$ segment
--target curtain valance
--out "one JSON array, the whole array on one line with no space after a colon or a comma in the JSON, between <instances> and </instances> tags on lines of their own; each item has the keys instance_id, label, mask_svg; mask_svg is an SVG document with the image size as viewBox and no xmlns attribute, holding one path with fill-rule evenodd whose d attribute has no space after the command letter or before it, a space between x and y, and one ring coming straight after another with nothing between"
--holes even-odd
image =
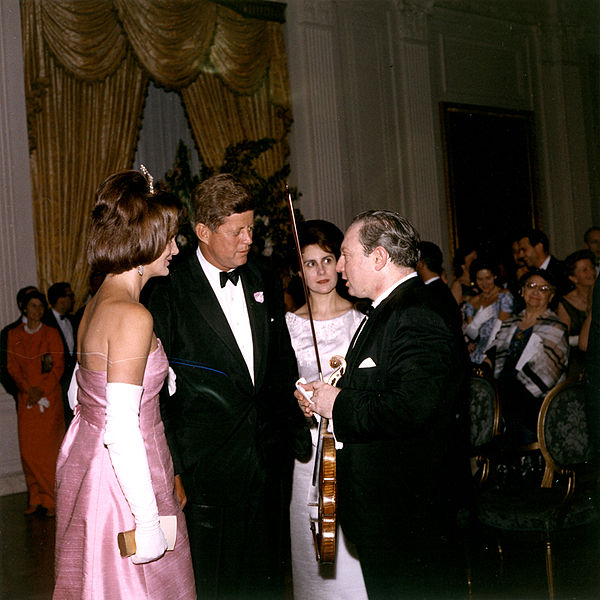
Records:
<instances>
[{"instance_id":1,"label":"curtain valance","mask_svg":"<svg viewBox=\"0 0 600 600\"><path fill-rule=\"evenodd\" d=\"M281 72L279 45L280 24L260 19L250 19L229 8L208 0L66 0L44 0L40 5L40 27L42 38L58 63L76 78L89 82L99 81L114 73L124 59L129 43L139 62L156 82L167 88L181 89L192 83L200 73L215 74L236 94L253 94L263 83L269 68L275 73ZM277 103L283 102L276 83L273 90L277 97L272 99Z\"/></svg>"}]
</instances>

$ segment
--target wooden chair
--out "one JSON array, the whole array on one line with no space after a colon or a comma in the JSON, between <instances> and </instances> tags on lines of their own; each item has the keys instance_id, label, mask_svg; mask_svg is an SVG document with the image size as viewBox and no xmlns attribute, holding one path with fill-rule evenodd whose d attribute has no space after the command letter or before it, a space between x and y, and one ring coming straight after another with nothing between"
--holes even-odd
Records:
<instances>
[{"instance_id":1,"label":"wooden chair","mask_svg":"<svg viewBox=\"0 0 600 600\"><path fill-rule=\"evenodd\" d=\"M473 474L479 472L480 482L484 482L490 474L490 460L485 450L499 433L501 420L500 408L496 384L494 380L484 375L482 369L475 369L469 380L469 395L468 399L469 415L469 437L471 460L471 467Z\"/></svg>"},{"instance_id":2,"label":"wooden chair","mask_svg":"<svg viewBox=\"0 0 600 600\"><path fill-rule=\"evenodd\" d=\"M476 503L476 517L482 524L499 532L506 531L541 532L545 545L546 572L549 598L554 600L554 580L551 541L551 534L556 531L582 525L598 519L599 513L595 493L596 473L594 467L589 463L590 453L587 431L583 381L571 380L554 387L545 397L538 419L538 444L545 462L545 471L541 486L533 489L504 489L497 487L482 488ZM498 547L502 557L502 548L499 542ZM491 462L495 459L487 457Z\"/></svg>"}]
</instances>

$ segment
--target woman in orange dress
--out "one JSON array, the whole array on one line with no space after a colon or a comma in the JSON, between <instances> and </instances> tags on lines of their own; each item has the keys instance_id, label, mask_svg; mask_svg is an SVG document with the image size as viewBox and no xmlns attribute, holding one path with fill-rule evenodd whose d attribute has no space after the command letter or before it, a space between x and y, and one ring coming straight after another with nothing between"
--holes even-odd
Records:
<instances>
[{"instance_id":1,"label":"woman in orange dress","mask_svg":"<svg viewBox=\"0 0 600 600\"><path fill-rule=\"evenodd\" d=\"M54 491L56 462L60 445L65 432L64 418L60 380L64 369L64 351L62 341L57 330L42 323L41 319L47 306L45 297L39 291L31 291L26 295L24 303L27 322L9 331L7 347L7 367L18 388L17 422L21 459L29 495L29 502L25 514L33 514L40 506L50 518L55 515L55 495Z\"/></svg>"}]
</instances>

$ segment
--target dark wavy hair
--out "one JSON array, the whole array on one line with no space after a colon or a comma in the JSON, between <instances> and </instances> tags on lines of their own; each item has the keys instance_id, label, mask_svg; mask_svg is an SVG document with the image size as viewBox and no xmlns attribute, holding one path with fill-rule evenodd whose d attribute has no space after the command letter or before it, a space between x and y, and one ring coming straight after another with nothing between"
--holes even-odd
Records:
<instances>
[{"instance_id":1,"label":"dark wavy hair","mask_svg":"<svg viewBox=\"0 0 600 600\"><path fill-rule=\"evenodd\" d=\"M129 170L116 173L108 177L96 190L90 235L88 242L88 261L94 271L101 273L122 273L140 265L149 264L159 257L179 228L181 216L181 206L179 201L174 195L161 191L151 192L146 177L137 171Z\"/></svg>"},{"instance_id":2,"label":"dark wavy hair","mask_svg":"<svg viewBox=\"0 0 600 600\"><path fill-rule=\"evenodd\" d=\"M317 244L323 251L332 253L336 259L339 259L341 252L341 246L344 236L342 232L335 224L324 220L315 219L302 222L298 224L298 237L301 250L310 245ZM294 252L290 254L290 263L293 271L298 272L300 268L297 255L293 244L290 245Z\"/></svg>"}]
</instances>

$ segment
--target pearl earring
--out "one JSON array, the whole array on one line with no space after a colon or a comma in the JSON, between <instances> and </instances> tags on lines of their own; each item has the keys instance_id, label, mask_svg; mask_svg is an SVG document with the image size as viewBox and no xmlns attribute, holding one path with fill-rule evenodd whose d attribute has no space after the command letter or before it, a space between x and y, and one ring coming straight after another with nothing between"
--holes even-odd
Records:
<instances>
[{"instance_id":1,"label":"pearl earring","mask_svg":"<svg viewBox=\"0 0 600 600\"><path fill-rule=\"evenodd\" d=\"M143 276L144 268L143 270L143 265L139 265L138 268L138 272L140 276Z\"/></svg>"}]
</instances>

